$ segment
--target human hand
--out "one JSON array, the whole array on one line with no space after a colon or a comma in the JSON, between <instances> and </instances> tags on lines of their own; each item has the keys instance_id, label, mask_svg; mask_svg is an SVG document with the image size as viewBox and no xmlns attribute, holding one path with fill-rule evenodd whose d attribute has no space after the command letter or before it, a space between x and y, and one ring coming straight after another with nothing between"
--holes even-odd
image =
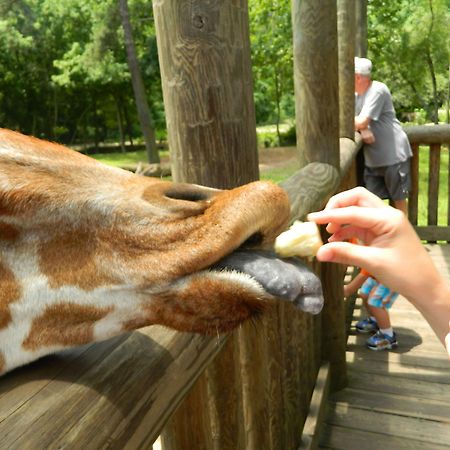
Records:
<instances>
[{"instance_id":1,"label":"human hand","mask_svg":"<svg viewBox=\"0 0 450 450\"><path fill-rule=\"evenodd\" d=\"M369 128L365 128L360 130L361 137L364 143L367 144L373 144L375 141L375 137L373 133Z\"/></svg>"},{"instance_id":2,"label":"human hand","mask_svg":"<svg viewBox=\"0 0 450 450\"><path fill-rule=\"evenodd\" d=\"M356 188L333 196L323 211L309 214L308 219L320 224L327 224L326 230L331 234L329 242L320 248L316 256L321 261L335 262L363 267L373 275L378 281L408 298L422 314L429 323L441 341L446 347L450 358L450 335L449 331L450 309L450 287L440 275L409 222L402 212L386 205L383 201L363 188ZM344 241L356 237L366 245L359 245Z\"/></svg>"},{"instance_id":3,"label":"human hand","mask_svg":"<svg viewBox=\"0 0 450 450\"><path fill-rule=\"evenodd\" d=\"M321 247L316 255L320 261L337 262L348 265L363 267L377 278L381 283L406 296L413 299L432 285L440 284L442 280L412 227L402 212L388 206L380 199L363 188L356 188L349 191L343 192L332 197L323 211L309 214L308 219L320 224L327 224L326 230L331 234L329 243ZM360 239L365 245L353 244L345 241L356 237Z\"/></svg>"}]
</instances>

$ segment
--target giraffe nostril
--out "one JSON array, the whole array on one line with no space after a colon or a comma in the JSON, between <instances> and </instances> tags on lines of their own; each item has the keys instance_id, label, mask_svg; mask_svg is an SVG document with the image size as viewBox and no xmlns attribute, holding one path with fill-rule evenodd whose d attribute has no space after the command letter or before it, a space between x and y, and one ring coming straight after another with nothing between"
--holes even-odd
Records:
<instances>
[{"instance_id":1,"label":"giraffe nostril","mask_svg":"<svg viewBox=\"0 0 450 450\"><path fill-rule=\"evenodd\" d=\"M191 191L172 190L165 193L165 196L172 199L196 202L208 200L210 197L208 194L201 192L195 190Z\"/></svg>"}]
</instances>

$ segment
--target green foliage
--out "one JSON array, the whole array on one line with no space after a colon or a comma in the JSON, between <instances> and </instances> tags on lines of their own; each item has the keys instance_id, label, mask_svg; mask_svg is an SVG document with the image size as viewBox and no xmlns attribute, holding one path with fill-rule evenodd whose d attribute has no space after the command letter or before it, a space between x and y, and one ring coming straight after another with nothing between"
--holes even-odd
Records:
<instances>
[{"instance_id":1,"label":"green foliage","mask_svg":"<svg viewBox=\"0 0 450 450\"><path fill-rule=\"evenodd\" d=\"M292 35L290 0L249 0L249 13L253 71L254 79L255 103L257 123L279 123L287 117L292 117L294 106Z\"/></svg>"},{"instance_id":2,"label":"green foliage","mask_svg":"<svg viewBox=\"0 0 450 450\"><path fill-rule=\"evenodd\" d=\"M140 135L133 96L116 0L3 0L0 4L0 98L0 119L2 126L20 130L27 133L71 143L80 142L98 142L118 138L118 115L122 116L128 136L135 137ZM152 106L161 110L154 114L157 127L165 128L159 68L156 52L155 34L151 3L144 0L129 0L131 21L139 23L135 37L139 57L143 66L144 80Z\"/></svg>"},{"instance_id":3,"label":"green foliage","mask_svg":"<svg viewBox=\"0 0 450 450\"><path fill-rule=\"evenodd\" d=\"M0 122L1 126L68 143L97 144L102 141L117 140L119 116L123 119L126 135L138 140L140 132L126 58L123 32L119 18L117 0L0 0ZM400 119L422 123L446 119L449 90L448 69L450 62L450 0L369 0L368 17L369 55L374 61L374 77L385 82L391 90ZM290 0L248 0L256 114L258 124L270 123L280 125L294 116L294 103L291 4ZM152 6L149 0L128 0L136 47L158 138L164 140L166 131ZM295 143L295 129L276 128L258 135L261 146Z\"/></svg>"},{"instance_id":4,"label":"green foliage","mask_svg":"<svg viewBox=\"0 0 450 450\"><path fill-rule=\"evenodd\" d=\"M420 108L425 111L427 121L437 122L438 110L446 101L449 87L448 70L450 59L450 4L448 0L398 0L391 2L383 0L369 0L368 9L368 24L369 56L374 62L374 77L386 83L392 91L397 111L401 119L408 119L406 114Z\"/></svg>"}]
</instances>

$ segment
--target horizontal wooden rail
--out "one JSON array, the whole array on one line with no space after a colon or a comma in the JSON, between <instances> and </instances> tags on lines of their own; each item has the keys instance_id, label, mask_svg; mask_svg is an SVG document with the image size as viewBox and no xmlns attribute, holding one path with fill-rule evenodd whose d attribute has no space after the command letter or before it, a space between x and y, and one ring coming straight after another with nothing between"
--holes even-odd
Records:
<instances>
[{"instance_id":1,"label":"horizontal wooden rail","mask_svg":"<svg viewBox=\"0 0 450 450\"><path fill-rule=\"evenodd\" d=\"M127 449L150 448L165 424L198 377L224 345L226 336L208 338L187 333L179 333L156 325L109 341L60 353L8 374L2 378L0 388L0 424L1 448L45 449L116 448Z\"/></svg>"},{"instance_id":2,"label":"horizontal wooden rail","mask_svg":"<svg viewBox=\"0 0 450 450\"><path fill-rule=\"evenodd\" d=\"M411 144L446 144L450 143L450 124L445 124L443 125L436 125L414 126L410 126L404 127L404 131L405 131Z\"/></svg>"}]
</instances>

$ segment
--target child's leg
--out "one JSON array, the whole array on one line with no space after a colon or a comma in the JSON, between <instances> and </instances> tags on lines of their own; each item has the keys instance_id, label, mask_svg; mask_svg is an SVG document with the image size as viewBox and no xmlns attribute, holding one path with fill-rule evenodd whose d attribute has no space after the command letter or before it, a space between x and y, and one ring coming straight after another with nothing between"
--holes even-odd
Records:
<instances>
[{"instance_id":1,"label":"child's leg","mask_svg":"<svg viewBox=\"0 0 450 450\"><path fill-rule=\"evenodd\" d=\"M384 329L391 328L391 323L389 313L385 308L374 307L368 303L366 307L369 312L369 315L375 317L376 320L379 328Z\"/></svg>"},{"instance_id":2,"label":"child's leg","mask_svg":"<svg viewBox=\"0 0 450 450\"><path fill-rule=\"evenodd\" d=\"M363 305L367 313L367 317L359 320L355 325L356 331L363 333L370 333L375 332L378 328L375 318L371 314L369 310L368 299L372 290L377 284L375 280L369 277L360 289L359 294L360 297L363 301Z\"/></svg>"}]
</instances>

